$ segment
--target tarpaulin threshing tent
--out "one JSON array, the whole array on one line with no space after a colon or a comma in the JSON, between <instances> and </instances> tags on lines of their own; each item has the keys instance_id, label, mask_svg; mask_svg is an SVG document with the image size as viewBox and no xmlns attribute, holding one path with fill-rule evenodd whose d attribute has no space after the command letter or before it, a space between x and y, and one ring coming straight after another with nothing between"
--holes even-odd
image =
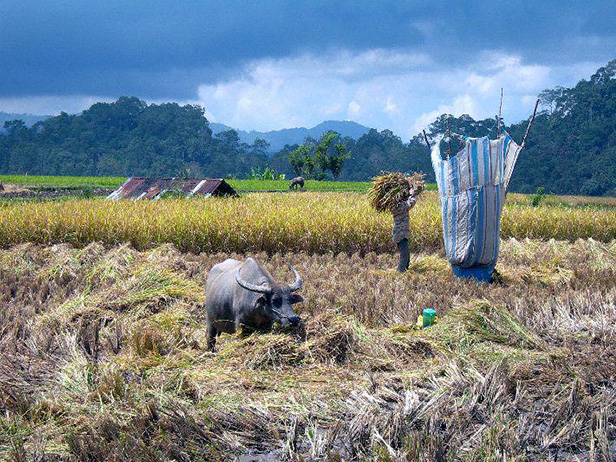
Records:
<instances>
[{"instance_id":1,"label":"tarpaulin threshing tent","mask_svg":"<svg viewBox=\"0 0 616 462\"><path fill-rule=\"evenodd\" d=\"M497 261L499 248L500 218L508 185L519 154L524 147L515 143L506 132L497 139L491 141L488 137L474 138L459 136L464 142L463 149L447 160L441 159L440 142L436 142L431 149L432 163L436 177L441 203L445 250L455 275L461 277L470 277L483 281L490 281Z\"/></svg>"}]
</instances>

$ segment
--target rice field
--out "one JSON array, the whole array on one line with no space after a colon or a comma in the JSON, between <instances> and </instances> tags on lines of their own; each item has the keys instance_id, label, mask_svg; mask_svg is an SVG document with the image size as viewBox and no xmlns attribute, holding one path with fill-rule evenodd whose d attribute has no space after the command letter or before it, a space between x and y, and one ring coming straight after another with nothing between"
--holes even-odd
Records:
<instances>
[{"instance_id":1,"label":"rice field","mask_svg":"<svg viewBox=\"0 0 616 462\"><path fill-rule=\"evenodd\" d=\"M616 209L609 200L594 203L584 198L548 198L538 207L531 207L528 196L509 194L502 219L499 283L485 284L454 278L442 248L440 209L436 193L428 190L411 212L412 257L408 273L399 276L390 237L392 217L370 208L368 194L351 192L253 193L236 198L114 202L98 199L0 203L0 460L111 461L145 460L298 461L474 461L615 460L616 448ZM289 262L302 274L304 302L295 306L304 321L304 331L222 335L215 354L207 350L203 288L211 266L228 258L256 256L279 281L291 281ZM427 307L436 309L439 323L424 329L416 327L417 316Z\"/></svg>"},{"instance_id":2,"label":"rice field","mask_svg":"<svg viewBox=\"0 0 616 462\"><path fill-rule=\"evenodd\" d=\"M145 460L373 461L496 460L527 461L562 460L614 460L616 431L616 246L583 239L575 243L505 240L501 251L501 284L480 284L454 278L441 252L414 253L409 272L402 276L393 271L395 255L254 254L281 282L293 279L285 264L292 263L304 278L303 303L295 306L305 323L304 335L278 331L248 336L223 334L216 354L206 351L203 284L212 265L238 253L186 254L167 244L142 252L125 245L107 248L95 243L79 249L67 245L43 246L24 244L0 251L0 456L2 460L104 461ZM414 321L425 306L436 308L440 321L433 327L418 330Z\"/></svg>"},{"instance_id":3,"label":"rice field","mask_svg":"<svg viewBox=\"0 0 616 462\"><path fill-rule=\"evenodd\" d=\"M0 246L4 247L27 242L48 245L63 243L84 247L92 242L100 242L107 246L129 243L137 249L146 249L159 244L172 243L181 251L202 252L304 252L320 254L331 253L388 253L395 250L390 241L392 218L388 213L377 213L369 206L367 195L352 193L276 194L256 193L234 199L173 199L157 201L119 202L91 199L19 203L7 202L0 204ZM538 208L529 207L526 199L516 200L516 196L509 198L502 217L502 238L557 240L595 239L604 243L616 238L616 209L602 208L542 206ZM434 250L442 247L441 219L436 192L425 192L411 213L411 244L415 250Z\"/></svg>"}]
</instances>

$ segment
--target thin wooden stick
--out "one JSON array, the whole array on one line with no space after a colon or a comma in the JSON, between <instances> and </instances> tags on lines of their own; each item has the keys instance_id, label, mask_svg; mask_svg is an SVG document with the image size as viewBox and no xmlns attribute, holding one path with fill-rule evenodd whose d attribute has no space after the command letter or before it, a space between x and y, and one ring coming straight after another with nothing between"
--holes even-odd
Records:
<instances>
[{"instance_id":1,"label":"thin wooden stick","mask_svg":"<svg viewBox=\"0 0 616 462\"><path fill-rule=\"evenodd\" d=\"M429 150L431 153L431 149L432 149L427 137L425 130L423 130L423 133L424 139Z\"/></svg>"},{"instance_id":2,"label":"thin wooden stick","mask_svg":"<svg viewBox=\"0 0 616 462\"><path fill-rule=\"evenodd\" d=\"M539 99L537 99L535 104L533 113L528 125L523 139L521 144L521 148L524 149L526 144L526 141L535 118L539 102Z\"/></svg>"},{"instance_id":3,"label":"thin wooden stick","mask_svg":"<svg viewBox=\"0 0 616 462\"><path fill-rule=\"evenodd\" d=\"M500 98L500 102L498 115L497 122L497 131L496 138L499 138L500 134L501 124L501 115L502 111L503 95L503 89L501 86Z\"/></svg>"},{"instance_id":4,"label":"thin wooden stick","mask_svg":"<svg viewBox=\"0 0 616 462\"><path fill-rule=\"evenodd\" d=\"M451 140L450 119L448 114L447 119L447 127L448 135L449 151L447 155L447 159L449 160L451 154L452 156L453 152L451 141Z\"/></svg>"}]
</instances>

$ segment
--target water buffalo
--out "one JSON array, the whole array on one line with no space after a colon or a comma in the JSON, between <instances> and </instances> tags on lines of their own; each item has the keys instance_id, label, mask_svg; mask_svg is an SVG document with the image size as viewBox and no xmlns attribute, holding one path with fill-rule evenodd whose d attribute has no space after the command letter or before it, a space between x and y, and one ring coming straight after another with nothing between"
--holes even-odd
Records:
<instances>
[{"instance_id":1,"label":"water buffalo","mask_svg":"<svg viewBox=\"0 0 616 462\"><path fill-rule=\"evenodd\" d=\"M294 268L289 265L296 279L291 285L277 283L268 271L252 258L248 258L243 262L231 258L212 267L206 285L206 301L208 344L208 349L214 350L216 338L221 332L235 333L240 325L246 333L255 330L266 330L271 328L274 322L278 322L282 327L297 326L301 323L301 318L292 310L292 305L303 301L301 296L293 293L302 287L302 279Z\"/></svg>"},{"instance_id":2,"label":"water buffalo","mask_svg":"<svg viewBox=\"0 0 616 462\"><path fill-rule=\"evenodd\" d=\"M299 176L301 177L296 177L291 180L290 184L289 189L297 189L298 185L303 191L304 185L304 181L303 177Z\"/></svg>"}]
</instances>

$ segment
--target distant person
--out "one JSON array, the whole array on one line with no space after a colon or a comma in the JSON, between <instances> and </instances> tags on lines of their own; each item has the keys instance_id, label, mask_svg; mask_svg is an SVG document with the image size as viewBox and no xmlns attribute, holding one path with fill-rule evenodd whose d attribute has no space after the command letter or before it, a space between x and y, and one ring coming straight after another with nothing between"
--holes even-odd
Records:
<instances>
[{"instance_id":1,"label":"distant person","mask_svg":"<svg viewBox=\"0 0 616 462\"><path fill-rule=\"evenodd\" d=\"M416 189L416 185L411 178L407 178L410 187L408 197L401 201L391 209L394 221L394 225L392 235L392 242L397 245L399 254L398 272L405 273L409 266L410 259L409 236L410 232L409 223L409 211L416 204L417 196L421 193L422 187Z\"/></svg>"},{"instance_id":2,"label":"distant person","mask_svg":"<svg viewBox=\"0 0 616 462\"><path fill-rule=\"evenodd\" d=\"M368 193L370 205L378 212L393 214L394 224L392 235L392 242L398 247L399 255L398 271L403 274L408 269L410 260L409 237L409 210L414 207L418 197L423 191L425 185L424 174L417 172L410 176L395 172L385 172L373 179L373 184Z\"/></svg>"},{"instance_id":3,"label":"distant person","mask_svg":"<svg viewBox=\"0 0 616 462\"><path fill-rule=\"evenodd\" d=\"M302 191L304 188L304 181L303 177L299 176L294 178L293 178L290 183L289 189L293 189L294 190L298 188L299 187Z\"/></svg>"}]
</instances>

